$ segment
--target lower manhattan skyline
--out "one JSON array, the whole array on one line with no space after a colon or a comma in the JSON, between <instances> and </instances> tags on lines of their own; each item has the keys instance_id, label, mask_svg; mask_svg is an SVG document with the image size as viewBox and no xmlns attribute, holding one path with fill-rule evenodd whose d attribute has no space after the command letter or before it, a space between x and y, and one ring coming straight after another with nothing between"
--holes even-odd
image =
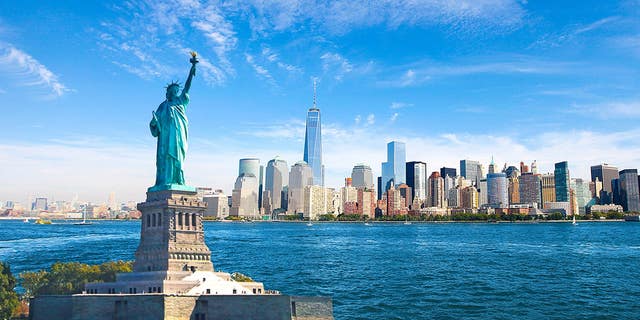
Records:
<instances>
[{"instance_id":1,"label":"lower manhattan skyline","mask_svg":"<svg viewBox=\"0 0 640 320\"><path fill-rule=\"evenodd\" d=\"M378 6L339 1L315 4L312 9L305 4L261 3L168 2L103 5L98 3L0 3L0 96L5 102L0 147L1 177L0 200L24 201L30 196L69 200L74 197L100 203L113 191L119 200L141 200L140 190L153 185L153 172L144 169L153 165L154 144L145 127L165 84L183 77L183 69L171 63L192 49L202 58L190 108L190 151L185 162L185 179L193 186L213 187L231 194L241 158L258 158L263 166L277 156L290 166L303 159L306 113L313 104L313 80L317 81L317 107L322 110L322 156L326 187L341 187L356 164L371 166L374 178L381 175L380 164L386 161L386 144L392 140L406 143L406 161L426 161L428 174L442 167L458 168L460 159L477 160L486 167L494 157L496 166L537 163L539 173L552 173L556 162L567 161L572 177L590 180L590 166L608 163L622 170L640 167L640 132L636 124L640 116L638 27L640 20L637 2L539 4L516 1L494 1L451 5L428 1L417 5L382 3ZM166 11L177 19L159 18Z\"/></svg>"}]
</instances>

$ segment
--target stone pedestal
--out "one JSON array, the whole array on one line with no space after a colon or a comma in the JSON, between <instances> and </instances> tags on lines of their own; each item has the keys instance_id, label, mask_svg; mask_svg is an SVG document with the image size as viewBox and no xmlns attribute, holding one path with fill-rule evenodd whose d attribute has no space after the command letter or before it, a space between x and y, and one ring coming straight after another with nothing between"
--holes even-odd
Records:
<instances>
[{"instance_id":1,"label":"stone pedestal","mask_svg":"<svg viewBox=\"0 0 640 320\"><path fill-rule=\"evenodd\" d=\"M211 261L211 253L204 241L204 233L202 219L207 204L198 199L196 192L188 191L165 190L147 192L147 200L136 207L141 211L141 234L140 243L135 253L134 272L165 271L169 272L202 271L214 271Z\"/></svg>"}]
</instances>

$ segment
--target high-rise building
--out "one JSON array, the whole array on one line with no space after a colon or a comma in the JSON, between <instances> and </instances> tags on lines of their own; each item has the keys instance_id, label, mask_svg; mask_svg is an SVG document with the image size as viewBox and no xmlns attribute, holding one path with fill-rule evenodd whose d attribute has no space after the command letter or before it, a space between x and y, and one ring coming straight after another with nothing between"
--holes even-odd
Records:
<instances>
[{"instance_id":1,"label":"high-rise building","mask_svg":"<svg viewBox=\"0 0 640 320\"><path fill-rule=\"evenodd\" d=\"M460 191L460 195L461 207L467 209L477 209L479 206L478 200L479 196L476 188L472 186L467 186L469 187L465 187Z\"/></svg>"},{"instance_id":2,"label":"high-rise building","mask_svg":"<svg viewBox=\"0 0 640 320\"><path fill-rule=\"evenodd\" d=\"M447 204L446 205L444 194L445 190L444 189L444 180L436 170L430 176L427 183L428 187L428 202L427 206L432 207L445 208Z\"/></svg>"},{"instance_id":3,"label":"high-rise building","mask_svg":"<svg viewBox=\"0 0 640 320\"><path fill-rule=\"evenodd\" d=\"M505 173L489 173L487 176L487 196L488 204L493 207L498 208L508 208L509 203L508 192L508 185L506 175Z\"/></svg>"},{"instance_id":4,"label":"high-rise building","mask_svg":"<svg viewBox=\"0 0 640 320\"><path fill-rule=\"evenodd\" d=\"M357 190L357 213L361 215L365 215L369 217L369 218L373 218L376 205L376 201L374 192L369 189L359 188Z\"/></svg>"},{"instance_id":5,"label":"high-rise building","mask_svg":"<svg viewBox=\"0 0 640 320\"><path fill-rule=\"evenodd\" d=\"M207 209L204 214L204 216L217 218L222 219L226 218L229 214L229 207L227 197L222 190L215 190L212 194L204 195L202 200L207 203Z\"/></svg>"},{"instance_id":6,"label":"high-rise building","mask_svg":"<svg viewBox=\"0 0 640 320\"><path fill-rule=\"evenodd\" d=\"M47 198L36 198L32 206L32 210L37 211L44 211L48 209L48 207Z\"/></svg>"},{"instance_id":7,"label":"high-rise building","mask_svg":"<svg viewBox=\"0 0 640 320\"><path fill-rule=\"evenodd\" d=\"M454 179L457 175L457 171L456 168L453 168L443 167L441 168L440 169L440 174L443 178L447 176L454 177Z\"/></svg>"},{"instance_id":8,"label":"high-rise building","mask_svg":"<svg viewBox=\"0 0 640 320\"><path fill-rule=\"evenodd\" d=\"M638 177L638 173L637 169L626 169L619 172L619 176L618 181L619 188L620 202L615 204L623 205L622 206L625 212L640 212L640 195Z\"/></svg>"},{"instance_id":9,"label":"high-rise building","mask_svg":"<svg viewBox=\"0 0 640 320\"><path fill-rule=\"evenodd\" d=\"M555 177L553 173L542 174L542 198L543 206L544 208L544 203L549 202L556 202L555 183Z\"/></svg>"},{"instance_id":10,"label":"high-rise building","mask_svg":"<svg viewBox=\"0 0 640 320\"><path fill-rule=\"evenodd\" d=\"M479 180L478 191L478 198L479 206L484 206L482 205L488 204L488 185L486 177Z\"/></svg>"},{"instance_id":11,"label":"high-rise building","mask_svg":"<svg viewBox=\"0 0 640 320\"><path fill-rule=\"evenodd\" d=\"M258 195L258 206L261 207L261 197L263 181L262 167L260 164L260 160L256 158L244 158L239 160L239 169L238 176L241 176L243 174L250 174L254 175L257 179L258 186L256 192Z\"/></svg>"},{"instance_id":12,"label":"high-rise building","mask_svg":"<svg viewBox=\"0 0 640 320\"><path fill-rule=\"evenodd\" d=\"M380 176L378 177L377 178L377 198L378 200L382 200L383 191L381 190L383 189L382 184L382 177Z\"/></svg>"},{"instance_id":13,"label":"high-rise building","mask_svg":"<svg viewBox=\"0 0 640 320\"><path fill-rule=\"evenodd\" d=\"M448 200L450 190L455 189L456 185L456 181L455 177L445 176L443 178L442 176L444 183L444 194L445 200Z\"/></svg>"},{"instance_id":14,"label":"high-rise building","mask_svg":"<svg viewBox=\"0 0 640 320\"><path fill-rule=\"evenodd\" d=\"M397 190L400 192L400 196L401 196L403 200L402 207L405 208L410 208L412 205L412 188L408 186L409 185L403 183L397 186Z\"/></svg>"},{"instance_id":15,"label":"high-rise building","mask_svg":"<svg viewBox=\"0 0 640 320\"><path fill-rule=\"evenodd\" d=\"M243 217L253 219L258 219L259 217L257 190L258 188L257 178L251 173L239 175L232 191L232 204L230 212L230 216Z\"/></svg>"},{"instance_id":16,"label":"high-rise building","mask_svg":"<svg viewBox=\"0 0 640 320\"><path fill-rule=\"evenodd\" d=\"M427 197L427 193L426 189L427 179L426 172L427 174L427 167L426 163L419 161L406 162L406 183L412 190L409 201L412 201L417 198L421 202L425 201Z\"/></svg>"},{"instance_id":17,"label":"high-rise building","mask_svg":"<svg viewBox=\"0 0 640 320\"><path fill-rule=\"evenodd\" d=\"M511 176L507 175L508 185L508 192L509 204L516 204L521 202L520 191L520 178L517 176Z\"/></svg>"},{"instance_id":18,"label":"high-rise building","mask_svg":"<svg viewBox=\"0 0 640 320\"><path fill-rule=\"evenodd\" d=\"M286 197L283 193L287 189L289 178L289 172L287 162L280 159L276 158L269 161L267 165L265 179L265 192L270 198L270 203L271 210L269 211L265 210L266 213L270 213L275 210L282 209L286 209L285 202Z\"/></svg>"},{"instance_id":19,"label":"high-rise building","mask_svg":"<svg viewBox=\"0 0 640 320\"><path fill-rule=\"evenodd\" d=\"M577 209L573 212L582 215L586 214L586 207L596 204L596 199L592 198L592 193L590 189L590 183L580 178L571 179L571 189L574 190L574 198L576 203Z\"/></svg>"},{"instance_id":20,"label":"high-rise building","mask_svg":"<svg viewBox=\"0 0 640 320\"><path fill-rule=\"evenodd\" d=\"M612 203L612 180L619 178L618 168L607 164L601 164L599 165L591 166L591 181L595 183L597 178L602 184L602 190L595 196L599 198L599 204L608 204Z\"/></svg>"},{"instance_id":21,"label":"high-rise building","mask_svg":"<svg viewBox=\"0 0 640 320\"><path fill-rule=\"evenodd\" d=\"M386 191L390 186L393 181L393 185L399 185L406 182L406 147L404 142L392 141L387 144L387 162L382 163L382 192Z\"/></svg>"},{"instance_id":22,"label":"high-rise building","mask_svg":"<svg viewBox=\"0 0 640 320\"><path fill-rule=\"evenodd\" d=\"M555 182L555 186L556 202L566 202L570 201L570 175L567 161L563 161L555 164L554 176Z\"/></svg>"},{"instance_id":23,"label":"high-rise building","mask_svg":"<svg viewBox=\"0 0 640 320\"><path fill-rule=\"evenodd\" d=\"M294 214L303 212L304 206L304 190L306 186L313 185L313 172L306 162L300 161L295 164L291 167L291 171L289 175L288 194L288 205L287 212L290 214Z\"/></svg>"},{"instance_id":24,"label":"high-rise building","mask_svg":"<svg viewBox=\"0 0 640 320\"><path fill-rule=\"evenodd\" d=\"M543 208L543 187L542 178L540 175L534 174L531 172L527 172L522 174L519 178L519 183L520 203L531 204L535 206L533 207L539 208Z\"/></svg>"},{"instance_id":25,"label":"high-rise building","mask_svg":"<svg viewBox=\"0 0 640 320\"><path fill-rule=\"evenodd\" d=\"M406 203L405 199L401 196L400 192L395 186L391 180L391 185L383 195L383 199L385 203L386 211L386 215L390 215L393 216L401 214L405 208L404 205Z\"/></svg>"},{"instance_id":26,"label":"high-rise building","mask_svg":"<svg viewBox=\"0 0 640 320\"><path fill-rule=\"evenodd\" d=\"M309 185L305 187L304 194L304 202L303 217L310 220L317 220L320 215L333 213L335 209L333 201L334 200L333 189L315 185Z\"/></svg>"},{"instance_id":27,"label":"high-rise building","mask_svg":"<svg viewBox=\"0 0 640 320\"><path fill-rule=\"evenodd\" d=\"M372 169L368 165L362 164L357 164L352 170L351 176L352 182L353 187L358 188L365 188L369 190L373 190L374 186Z\"/></svg>"},{"instance_id":28,"label":"high-rise building","mask_svg":"<svg viewBox=\"0 0 640 320\"><path fill-rule=\"evenodd\" d=\"M316 85L314 80L314 89L313 106L308 111L306 119L305 144L304 147L304 156L303 160L311 167L313 174L313 184L315 185L324 186L324 170L322 162L322 152L321 129L321 117L320 110L316 105Z\"/></svg>"},{"instance_id":29,"label":"high-rise building","mask_svg":"<svg viewBox=\"0 0 640 320\"><path fill-rule=\"evenodd\" d=\"M477 186L479 185L480 181L483 177L482 171L482 167L478 161L468 160L460 160L460 175L466 179L471 180L474 185Z\"/></svg>"},{"instance_id":30,"label":"high-rise building","mask_svg":"<svg viewBox=\"0 0 640 320\"><path fill-rule=\"evenodd\" d=\"M460 207L461 203L460 200L460 188L456 187L457 188L451 188L447 193L447 199L446 197L447 202L447 206L451 208L455 208Z\"/></svg>"}]
</instances>

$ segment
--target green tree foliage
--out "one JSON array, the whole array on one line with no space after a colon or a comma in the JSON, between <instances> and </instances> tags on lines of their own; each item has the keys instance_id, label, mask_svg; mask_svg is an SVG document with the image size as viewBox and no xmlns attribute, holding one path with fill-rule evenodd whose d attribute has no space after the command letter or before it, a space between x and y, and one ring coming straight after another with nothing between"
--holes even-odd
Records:
<instances>
[{"instance_id":1,"label":"green tree foliage","mask_svg":"<svg viewBox=\"0 0 640 320\"><path fill-rule=\"evenodd\" d=\"M18 296L14 290L17 282L15 277L12 275L9 264L0 261L0 319L9 319L13 315L14 311L19 305L19 300Z\"/></svg>"},{"instance_id":2,"label":"green tree foliage","mask_svg":"<svg viewBox=\"0 0 640 320\"><path fill-rule=\"evenodd\" d=\"M65 295L81 293L86 283L95 282L111 282L115 281L115 273L132 272L132 262L116 261L114 262L108 262L98 265L90 265L77 262L57 262L53 264L50 271L43 270L32 272L24 272L20 274L21 283L26 292L27 296L48 295Z\"/></svg>"},{"instance_id":3,"label":"green tree foliage","mask_svg":"<svg viewBox=\"0 0 640 320\"><path fill-rule=\"evenodd\" d=\"M231 278L233 281L240 282L253 282L255 281L251 278L250 277L238 272L235 272L231 274Z\"/></svg>"},{"instance_id":4,"label":"green tree foliage","mask_svg":"<svg viewBox=\"0 0 640 320\"><path fill-rule=\"evenodd\" d=\"M336 219L336 217L332 214L323 214L319 216L318 220L321 221L335 221Z\"/></svg>"}]
</instances>

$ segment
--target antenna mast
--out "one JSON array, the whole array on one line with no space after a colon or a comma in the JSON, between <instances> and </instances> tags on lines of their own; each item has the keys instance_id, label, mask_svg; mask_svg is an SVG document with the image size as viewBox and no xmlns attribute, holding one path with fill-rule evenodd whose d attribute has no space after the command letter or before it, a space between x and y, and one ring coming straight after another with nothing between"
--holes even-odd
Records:
<instances>
[{"instance_id":1,"label":"antenna mast","mask_svg":"<svg viewBox=\"0 0 640 320\"><path fill-rule=\"evenodd\" d=\"M317 84L317 80L314 76L313 89L313 108L316 108L316 92Z\"/></svg>"}]
</instances>

